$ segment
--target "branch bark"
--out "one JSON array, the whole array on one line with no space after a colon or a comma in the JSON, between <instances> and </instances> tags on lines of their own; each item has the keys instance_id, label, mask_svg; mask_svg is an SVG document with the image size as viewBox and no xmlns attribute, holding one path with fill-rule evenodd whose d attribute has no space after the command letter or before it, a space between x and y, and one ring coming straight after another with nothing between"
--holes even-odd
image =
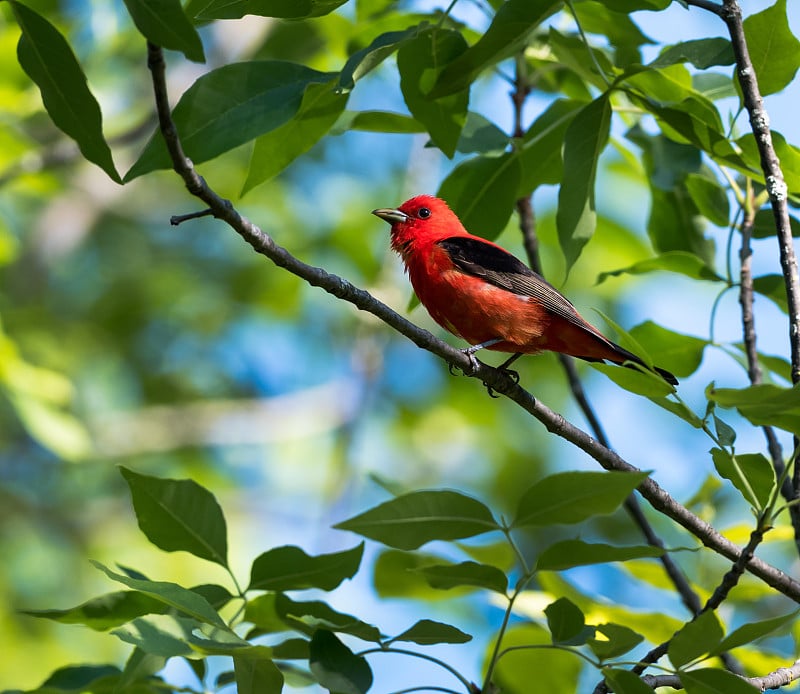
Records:
<instances>
[{"instance_id":1,"label":"branch bark","mask_svg":"<svg viewBox=\"0 0 800 694\"><path fill-rule=\"evenodd\" d=\"M190 193L204 202L215 217L227 223L257 252L267 257L275 264L315 286L372 314L416 344L482 381L498 393L508 397L543 424L548 431L563 438L591 456L605 469L634 472L638 469L537 400L505 374L480 362L474 371L467 355L435 337L431 333L416 326L370 294L338 276L300 261L249 220L242 216L229 201L222 198L207 185L184 153L170 113L166 87L163 51L157 46L148 42L148 66L151 72L160 127L176 172L182 177ZM656 510L666 515L698 538L706 546L735 562L741 555L741 550L707 523L682 506L653 480L648 478L637 489ZM779 592L800 602L800 583L776 568L757 558L751 558L747 563L748 570Z\"/></svg>"}]
</instances>

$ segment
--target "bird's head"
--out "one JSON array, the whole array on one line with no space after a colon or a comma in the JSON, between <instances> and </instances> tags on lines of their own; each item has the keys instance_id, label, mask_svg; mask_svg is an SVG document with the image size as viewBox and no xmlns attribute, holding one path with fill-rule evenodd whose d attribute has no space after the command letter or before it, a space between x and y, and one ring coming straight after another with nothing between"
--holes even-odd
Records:
<instances>
[{"instance_id":1,"label":"bird's head","mask_svg":"<svg viewBox=\"0 0 800 694\"><path fill-rule=\"evenodd\" d=\"M450 209L445 201L430 195L419 195L408 200L397 208L384 208L373 210L372 213L391 224L391 241L393 249L402 255L410 251L415 244L426 241L433 242L445 238L466 233L458 218Z\"/></svg>"}]
</instances>

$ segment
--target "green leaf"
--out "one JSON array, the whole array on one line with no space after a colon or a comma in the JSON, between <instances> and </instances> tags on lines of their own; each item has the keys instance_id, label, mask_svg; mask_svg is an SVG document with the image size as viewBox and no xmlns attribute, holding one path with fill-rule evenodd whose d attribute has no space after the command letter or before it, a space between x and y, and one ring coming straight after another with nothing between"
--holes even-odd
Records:
<instances>
[{"instance_id":1,"label":"green leaf","mask_svg":"<svg viewBox=\"0 0 800 694\"><path fill-rule=\"evenodd\" d=\"M76 461L83 460L92 453L92 441L84 425L70 413L54 406L43 398L32 396L19 391L6 394L21 422L32 437L39 443L66 461Z\"/></svg>"},{"instance_id":2,"label":"green leaf","mask_svg":"<svg viewBox=\"0 0 800 694\"><path fill-rule=\"evenodd\" d=\"M696 279L716 281L725 281L718 275L699 257L692 253L684 251L668 251L655 257L640 261L628 267L600 273L598 277L597 284L601 283L610 277L614 277L626 274L637 275L660 271L674 272Z\"/></svg>"},{"instance_id":3,"label":"green leaf","mask_svg":"<svg viewBox=\"0 0 800 694\"><path fill-rule=\"evenodd\" d=\"M611 690L617 694L653 694L654 691L649 685L645 684L639 676L629 670L604 668L603 672L605 680Z\"/></svg>"},{"instance_id":4,"label":"green leaf","mask_svg":"<svg viewBox=\"0 0 800 694\"><path fill-rule=\"evenodd\" d=\"M503 639L502 645L506 653L497 662L494 672L493 683L499 691L505 694L533 694L533 692L575 692L579 691L578 680L582 667L581 660L571 653L552 649L552 638L545 629L536 624L528 623L509 627ZM542 646L542 648L531 648L531 646ZM511 650L518 646L520 650Z\"/></svg>"},{"instance_id":5,"label":"green leaf","mask_svg":"<svg viewBox=\"0 0 800 694\"><path fill-rule=\"evenodd\" d=\"M603 660L618 657L630 651L644 640L640 634L625 626L610 623L595 626L595 638L588 639L587 643L597 657ZM599 632L604 638L596 638Z\"/></svg>"},{"instance_id":6,"label":"green leaf","mask_svg":"<svg viewBox=\"0 0 800 694\"><path fill-rule=\"evenodd\" d=\"M431 645L443 643L455 644L468 642L472 640L472 636L450 625L426 619L424 619L415 623L412 627L391 639L389 643L400 642L410 642L422 645Z\"/></svg>"},{"instance_id":7,"label":"green leaf","mask_svg":"<svg viewBox=\"0 0 800 694\"><path fill-rule=\"evenodd\" d=\"M559 571L578 566L583 566L601 563L606 563L640 558L659 557L666 553L662 549L650 546L616 546L600 543L588 543L575 539L557 542L542 551L536 562L536 571Z\"/></svg>"},{"instance_id":8,"label":"green leaf","mask_svg":"<svg viewBox=\"0 0 800 694\"><path fill-rule=\"evenodd\" d=\"M442 564L423 567L415 570L425 577L431 587L438 589L449 589L455 587L472 586L485 588L496 592L505 595L508 585L508 580L501 570L493 566L467 561L457 564Z\"/></svg>"},{"instance_id":9,"label":"green leaf","mask_svg":"<svg viewBox=\"0 0 800 694\"><path fill-rule=\"evenodd\" d=\"M480 114L471 111L467 113L466 121L463 127L456 147L457 151L465 154L476 153L499 156L509 147L511 140L498 126Z\"/></svg>"},{"instance_id":10,"label":"green leaf","mask_svg":"<svg viewBox=\"0 0 800 694\"><path fill-rule=\"evenodd\" d=\"M373 585L379 597L383 598L398 597L430 601L452 599L453 594L432 587L420 570L432 565L442 564L447 561L442 557L424 552L405 552L390 549L380 552L374 563L373 570ZM464 588L454 588L454 593L464 593L469 592Z\"/></svg>"},{"instance_id":11,"label":"green leaf","mask_svg":"<svg viewBox=\"0 0 800 694\"><path fill-rule=\"evenodd\" d=\"M268 593L247 600L245 607L244 617L244 621L252 623L255 627L254 631L260 635L265 634L286 631L288 627L278 612L276 603L278 594L272 593ZM248 634L248 638L253 637Z\"/></svg>"},{"instance_id":12,"label":"green leaf","mask_svg":"<svg viewBox=\"0 0 800 694\"><path fill-rule=\"evenodd\" d=\"M544 609L553 644L558 645L583 645L594 633L594 628L586 626L583 612L573 603L568 599L562 597L549 605Z\"/></svg>"},{"instance_id":13,"label":"green leaf","mask_svg":"<svg viewBox=\"0 0 800 694\"><path fill-rule=\"evenodd\" d=\"M701 71L717 65L731 65L735 60L731 43L728 39L717 37L705 39L692 40L675 44L667 47L662 51L657 59L647 66L656 69L666 67L678 63L689 62Z\"/></svg>"},{"instance_id":14,"label":"green leaf","mask_svg":"<svg viewBox=\"0 0 800 694\"><path fill-rule=\"evenodd\" d=\"M253 658L242 656L234 656L233 660L237 694L280 694L283 690L284 678L282 673L270 658Z\"/></svg>"},{"instance_id":15,"label":"green leaf","mask_svg":"<svg viewBox=\"0 0 800 694\"><path fill-rule=\"evenodd\" d=\"M139 579L115 573L100 563L92 560L92 564L103 572L111 579L148 595L186 614L209 624L225 627L225 623L219 615L204 597L175 583L151 581L146 579Z\"/></svg>"},{"instance_id":16,"label":"green leaf","mask_svg":"<svg viewBox=\"0 0 800 694\"><path fill-rule=\"evenodd\" d=\"M758 691L754 686L748 683L738 676L725 670L706 668L700 668L687 671L682 671L678 674L687 694L753 694Z\"/></svg>"},{"instance_id":17,"label":"green leaf","mask_svg":"<svg viewBox=\"0 0 800 694\"><path fill-rule=\"evenodd\" d=\"M554 524L572 524L581 522L593 516L609 514L616 510L641 482L648 477L648 473L606 472L575 471L555 474L544 478L531 487L521 498L512 527L531 526L548 526Z\"/></svg>"},{"instance_id":18,"label":"green leaf","mask_svg":"<svg viewBox=\"0 0 800 694\"><path fill-rule=\"evenodd\" d=\"M114 165L110 149L103 135L101 110L89 88L83 71L68 43L58 30L43 17L25 5L11 0L11 6L22 33L17 48L19 62L24 71L39 88L43 103L54 124L75 141L84 157L104 170L111 179L118 183L121 179Z\"/></svg>"},{"instance_id":19,"label":"green leaf","mask_svg":"<svg viewBox=\"0 0 800 694\"><path fill-rule=\"evenodd\" d=\"M48 678L36 691L50 692L57 691L92 692L98 691L97 685L105 680L113 682L122 674L118 667L110 665L81 665L62 667L53 672Z\"/></svg>"},{"instance_id":20,"label":"green leaf","mask_svg":"<svg viewBox=\"0 0 800 694\"><path fill-rule=\"evenodd\" d=\"M339 529L348 530L398 549L415 549L430 541L461 539L500 529L488 508L480 501L455 491L418 491L394 498L355 517L334 526Z\"/></svg>"},{"instance_id":21,"label":"green leaf","mask_svg":"<svg viewBox=\"0 0 800 694\"><path fill-rule=\"evenodd\" d=\"M706 397L723 407L736 408L739 413L754 425L759 426L768 425L778 427L796 435L800 435L800 387L784 388L769 384L761 384L742 389L720 389L710 386L706 392Z\"/></svg>"},{"instance_id":22,"label":"green leaf","mask_svg":"<svg viewBox=\"0 0 800 694\"><path fill-rule=\"evenodd\" d=\"M739 454L732 456L728 452L718 448L713 448L711 452L715 467L720 475L732 482L748 503L758 510L765 508L770 499L776 483L774 469L770 462L761 454Z\"/></svg>"},{"instance_id":23,"label":"green leaf","mask_svg":"<svg viewBox=\"0 0 800 694\"><path fill-rule=\"evenodd\" d=\"M382 111L345 111L331 130L331 134L340 134L348 130L372 132L387 133L412 134L425 132L424 126L413 118L404 114Z\"/></svg>"},{"instance_id":24,"label":"green leaf","mask_svg":"<svg viewBox=\"0 0 800 694\"><path fill-rule=\"evenodd\" d=\"M784 313L788 313L788 302L786 292L785 281L783 275L777 274L769 274L753 278L753 289L759 294L768 298L776 304Z\"/></svg>"},{"instance_id":25,"label":"green leaf","mask_svg":"<svg viewBox=\"0 0 800 694\"><path fill-rule=\"evenodd\" d=\"M620 368L616 365L601 363L591 363L592 368L604 374L618 386L632 393L654 399L662 399L674 392L674 388L658 375L646 370L642 367Z\"/></svg>"},{"instance_id":26,"label":"green leaf","mask_svg":"<svg viewBox=\"0 0 800 694\"><path fill-rule=\"evenodd\" d=\"M288 122L258 137L255 141L247 177L241 194L244 194L256 186L272 178L282 171L298 157L306 152L323 137L334 125L346 106L348 94L333 89L333 80L322 83L311 83L306 86L299 109Z\"/></svg>"},{"instance_id":27,"label":"green leaf","mask_svg":"<svg viewBox=\"0 0 800 694\"><path fill-rule=\"evenodd\" d=\"M730 447L734 444L736 437L736 431L715 414L713 416L714 425L717 437L721 445L726 447Z\"/></svg>"},{"instance_id":28,"label":"green leaf","mask_svg":"<svg viewBox=\"0 0 800 694\"><path fill-rule=\"evenodd\" d=\"M444 64L455 59L467 49L467 43L458 31L437 28L425 30L414 38L404 43L398 51L397 64L400 75L400 84L405 102L414 118L425 126L433 142L447 157L453 158L466 120L469 97L469 90L465 89L452 95L434 99L427 95L442 70Z\"/></svg>"},{"instance_id":29,"label":"green leaf","mask_svg":"<svg viewBox=\"0 0 800 694\"><path fill-rule=\"evenodd\" d=\"M732 632L722 640L716 648L711 651L712 655L720 654L750 644L788 624L793 623L800 611L796 610L788 614L759 621L746 623Z\"/></svg>"},{"instance_id":30,"label":"green leaf","mask_svg":"<svg viewBox=\"0 0 800 694\"><path fill-rule=\"evenodd\" d=\"M187 14L199 20L224 19L236 19L249 15L253 15L286 19L303 19L323 16L330 13L348 1L346 0L191 0L186 8Z\"/></svg>"},{"instance_id":31,"label":"green leaf","mask_svg":"<svg viewBox=\"0 0 800 694\"><path fill-rule=\"evenodd\" d=\"M507 0L500 7L487 30L473 46L447 65L438 78L430 96L436 98L460 92L469 87L483 70L518 51L525 43L530 33L561 4L552 0Z\"/></svg>"},{"instance_id":32,"label":"green leaf","mask_svg":"<svg viewBox=\"0 0 800 694\"><path fill-rule=\"evenodd\" d=\"M611 108L608 97L604 95L586 106L575 115L564 133L563 175L558 197L558 209L556 220L560 245L569 270L580 255L582 249L594 233L596 225L595 194L595 180L599 157L607 142L610 128Z\"/></svg>"},{"instance_id":33,"label":"green leaf","mask_svg":"<svg viewBox=\"0 0 800 694\"><path fill-rule=\"evenodd\" d=\"M771 208L765 208L758 211L755 216L752 232L753 238L766 238L776 236L776 225L774 215ZM800 237L800 222L795 217L790 216L790 224L791 232L793 237Z\"/></svg>"},{"instance_id":34,"label":"green leaf","mask_svg":"<svg viewBox=\"0 0 800 694\"><path fill-rule=\"evenodd\" d=\"M617 12L623 12L628 13L640 10L653 11L666 9L673 0L603 0L603 3L611 9Z\"/></svg>"},{"instance_id":35,"label":"green leaf","mask_svg":"<svg viewBox=\"0 0 800 694\"><path fill-rule=\"evenodd\" d=\"M378 643L381 639L381 632L375 627L366 623L351 615L338 612L322 601L294 601L280 592L275 599L275 609L280 618L291 627L309 636L322 629L353 635L365 641Z\"/></svg>"},{"instance_id":36,"label":"green leaf","mask_svg":"<svg viewBox=\"0 0 800 694\"><path fill-rule=\"evenodd\" d=\"M182 52L187 59L197 62L204 62L205 58L202 44L199 34L184 12L179 0L123 0L137 28L146 39L159 47Z\"/></svg>"},{"instance_id":37,"label":"green leaf","mask_svg":"<svg viewBox=\"0 0 800 694\"><path fill-rule=\"evenodd\" d=\"M502 232L511 216L516 202L520 179L521 170L518 157L511 152L498 157L480 156L466 160L453 169L441 184L437 196L445 199L467 229L472 233L488 239L494 239Z\"/></svg>"},{"instance_id":38,"label":"green leaf","mask_svg":"<svg viewBox=\"0 0 800 694\"><path fill-rule=\"evenodd\" d=\"M146 614L167 612L168 607L164 602L144 593L133 591L117 591L91 599L73 608L53 610L24 610L23 613L34 617L50 619L65 624L82 624L96 631L104 631Z\"/></svg>"},{"instance_id":39,"label":"green leaf","mask_svg":"<svg viewBox=\"0 0 800 694\"><path fill-rule=\"evenodd\" d=\"M318 630L311 639L309 663L311 671L318 682L332 694L365 694L372 685L373 677L371 670L367 662L363 657L357 656L332 633L325 630Z\"/></svg>"},{"instance_id":40,"label":"green leaf","mask_svg":"<svg viewBox=\"0 0 800 694\"><path fill-rule=\"evenodd\" d=\"M576 100L557 99L535 120L525 134L518 155L519 161L522 168L522 176L517 196L522 197L528 195L541 185L559 183L563 175L563 163L562 152L566 130L578 112L587 103Z\"/></svg>"},{"instance_id":41,"label":"green leaf","mask_svg":"<svg viewBox=\"0 0 800 694\"><path fill-rule=\"evenodd\" d=\"M295 115L300 107L307 86L312 83L327 83L332 76L294 63L278 61L250 61L226 65L202 76L182 95L172 114L183 147L188 157L197 165L245 143L284 124ZM171 168L171 162L161 133L157 132L148 143L140 157L124 177L126 182L154 170Z\"/></svg>"},{"instance_id":42,"label":"green leaf","mask_svg":"<svg viewBox=\"0 0 800 694\"><path fill-rule=\"evenodd\" d=\"M706 340L669 330L651 321L646 321L630 329L629 334L648 354L652 354L655 362L680 377L688 376L696 371L702 360L705 347L710 343Z\"/></svg>"},{"instance_id":43,"label":"green leaf","mask_svg":"<svg viewBox=\"0 0 800 694\"><path fill-rule=\"evenodd\" d=\"M724 227L728 225L730 212L728 196L725 190L712 178L698 174L692 173L687 175L686 182L687 191L700 213L717 226Z\"/></svg>"},{"instance_id":44,"label":"green leaf","mask_svg":"<svg viewBox=\"0 0 800 694\"><path fill-rule=\"evenodd\" d=\"M224 515L213 494L192 480L171 480L141 475L124 467L119 468L129 486L139 527L153 544L166 551L186 551L198 557L227 566L227 533Z\"/></svg>"},{"instance_id":45,"label":"green leaf","mask_svg":"<svg viewBox=\"0 0 800 694\"><path fill-rule=\"evenodd\" d=\"M392 31L381 34L372 41L369 45L350 56L340 74L338 88L344 90L352 90L356 82L377 66L398 49L406 42L414 38L422 27L415 26L402 31Z\"/></svg>"},{"instance_id":46,"label":"green leaf","mask_svg":"<svg viewBox=\"0 0 800 694\"><path fill-rule=\"evenodd\" d=\"M743 26L750 58L755 71L761 96L766 96L783 90L794 78L800 63L800 41L794 36L788 23L786 0L776 0L775 4L759 13L751 15L744 20Z\"/></svg>"},{"instance_id":47,"label":"green leaf","mask_svg":"<svg viewBox=\"0 0 800 694\"><path fill-rule=\"evenodd\" d=\"M723 630L714 611L708 611L701 614L678 631L669 643L668 656L674 667L681 668L686 665L709 653L717 647L723 636Z\"/></svg>"},{"instance_id":48,"label":"green leaf","mask_svg":"<svg viewBox=\"0 0 800 694\"><path fill-rule=\"evenodd\" d=\"M285 546L272 549L260 555L253 562L248 590L260 590L279 591L317 588L328 591L333 590L344 580L352 577L358 570L363 553L363 542L352 549L334 553L310 556L296 546Z\"/></svg>"}]
</instances>

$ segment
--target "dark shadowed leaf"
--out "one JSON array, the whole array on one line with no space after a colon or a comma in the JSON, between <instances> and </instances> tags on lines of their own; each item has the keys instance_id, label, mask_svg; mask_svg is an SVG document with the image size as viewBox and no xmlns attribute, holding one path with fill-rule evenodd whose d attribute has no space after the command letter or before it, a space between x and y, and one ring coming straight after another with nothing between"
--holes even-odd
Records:
<instances>
[{"instance_id":1,"label":"dark shadowed leaf","mask_svg":"<svg viewBox=\"0 0 800 694\"><path fill-rule=\"evenodd\" d=\"M45 108L54 124L77 143L82 154L105 171L116 182L122 182L113 163L111 152L102 132L102 116L99 105L88 87L85 75L70 46L58 30L43 17L25 5L12 0L10 4L22 33L17 48L18 59L22 68L39 88Z\"/></svg>"},{"instance_id":2,"label":"dark shadowed leaf","mask_svg":"<svg viewBox=\"0 0 800 694\"><path fill-rule=\"evenodd\" d=\"M298 64L280 61L249 61L226 65L202 76L182 95L172 114L186 154L196 164L209 160L280 126L294 116L300 107L308 84L329 81L332 75L319 72ZM171 163L162 135L158 131L148 143L140 157L125 176L126 182L157 169L171 168Z\"/></svg>"},{"instance_id":3,"label":"dark shadowed leaf","mask_svg":"<svg viewBox=\"0 0 800 694\"><path fill-rule=\"evenodd\" d=\"M116 666L108 665L81 665L77 666L67 666L54 671L37 690L52 691L69 691L90 692L97 691L96 686L100 681L119 677L122 673Z\"/></svg>"},{"instance_id":4,"label":"dark shadowed leaf","mask_svg":"<svg viewBox=\"0 0 800 694\"><path fill-rule=\"evenodd\" d=\"M788 313L788 305L784 277L779 274L769 274L753 278L753 289L759 294L772 300L784 313Z\"/></svg>"},{"instance_id":5,"label":"dark shadowed leaf","mask_svg":"<svg viewBox=\"0 0 800 694\"><path fill-rule=\"evenodd\" d=\"M469 111L467 115L466 121L461 131L456 150L464 154L477 153L497 156L504 152L510 144L510 139L497 125L478 113Z\"/></svg>"},{"instance_id":6,"label":"dark shadowed leaf","mask_svg":"<svg viewBox=\"0 0 800 694\"><path fill-rule=\"evenodd\" d=\"M761 12L748 16L744 21L744 29L749 53L757 78L759 89L762 96L779 92L793 80L800 63L800 42L792 32L787 20L787 0L777 0L774 4Z\"/></svg>"},{"instance_id":7,"label":"dark shadowed leaf","mask_svg":"<svg viewBox=\"0 0 800 694\"><path fill-rule=\"evenodd\" d=\"M599 158L607 142L610 126L611 107L607 96L602 96L586 106L575 115L564 133L563 175L558 197L558 209L556 220L560 245L569 270L578 258L582 249L592 236L596 228L595 191L595 179Z\"/></svg>"},{"instance_id":8,"label":"dark shadowed leaf","mask_svg":"<svg viewBox=\"0 0 800 694\"><path fill-rule=\"evenodd\" d=\"M402 31L393 31L384 33L375 38L369 45L353 54L347 61L340 74L338 88L345 90L352 90L356 82L400 48L403 44L416 36L421 27L412 27Z\"/></svg>"},{"instance_id":9,"label":"dark shadowed leaf","mask_svg":"<svg viewBox=\"0 0 800 694\"><path fill-rule=\"evenodd\" d=\"M133 591L118 591L96 597L73 608L57 610L24 610L23 613L31 616L48 619L67 624L81 624L98 631L104 631L146 614L166 612L170 607L164 602L144 593Z\"/></svg>"},{"instance_id":10,"label":"dark shadowed leaf","mask_svg":"<svg viewBox=\"0 0 800 694\"><path fill-rule=\"evenodd\" d=\"M729 202L726 191L716 180L704 175L689 173L686 179L686 189L701 214L714 224L721 227L727 226L729 221Z\"/></svg>"},{"instance_id":11,"label":"dark shadowed leaf","mask_svg":"<svg viewBox=\"0 0 800 694\"><path fill-rule=\"evenodd\" d=\"M609 623L595 626L595 638L588 639L587 643L594 653L602 660L618 657L628 652L644 640L642 636L626 626Z\"/></svg>"},{"instance_id":12,"label":"dark shadowed leaf","mask_svg":"<svg viewBox=\"0 0 800 694\"><path fill-rule=\"evenodd\" d=\"M578 566L629 560L632 559L658 557L664 555L664 550L650 546L616 546L600 543L587 543L576 539L556 542L544 550L539 556L536 563L536 569L558 571Z\"/></svg>"},{"instance_id":13,"label":"dark shadowed leaf","mask_svg":"<svg viewBox=\"0 0 800 694\"><path fill-rule=\"evenodd\" d=\"M123 0L138 30L152 43L167 49L180 51L190 60L197 62L204 62L205 58L202 44L199 34L184 12L179 0Z\"/></svg>"},{"instance_id":14,"label":"dark shadowed leaf","mask_svg":"<svg viewBox=\"0 0 800 694\"><path fill-rule=\"evenodd\" d=\"M689 62L699 69L703 70L716 65L730 65L735 61L731 44L728 39L718 37L712 38L692 40L668 46L662 51L657 59L647 66L651 68L660 68L683 62Z\"/></svg>"},{"instance_id":15,"label":"dark shadowed leaf","mask_svg":"<svg viewBox=\"0 0 800 694\"><path fill-rule=\"evenodd\" d=\"M458 165L442 182L437 195L445 200L459 217L467 230L474 234L490 239L496 238L503 230L512 214L517 197L521 173L519 158L511 152L498 157L480 156L469 159Z\"/></svg>"},{"instance_id":16,"label":"dark shadowed leaf","mask_svg":"<svg viewBox=\"0 0 800 694\"><path fill-rule=\"evenodd\" d=\"M332 694L365 694L372 685L373 677L371 670L367 662L363 657L357 656L332 633L325 630L318 630L311 639L309 660L311 672L319 683Z\"/></svg>"},{"instance_id":17,"label":"dark shadowed leaf","mask_svg":"<svg viewBox=\"0 0 800 694\"><path fill-rule=\"evenodd\" d=\"M405 102L413 116L426 127L433 143L450 159L455 153L462 129L466 121L469 96L469 89L436 99L430 98L427 94L446 63L453 60L467 49L466 41L458 31L440 29L424 31L414 38L404 43L398 51L397 64L400 75L400 84Z\"/></svg>"},{"instance_id":18,"label":"dark shadowed leaf","mask_svg":"<svg viewBox=\"0 0 800 694\"><path fill-rule=\"evenodd\" d=\"M455 491L419 491L395 498L333 527L348 530L398 549L415 549L430 541L460 539L499 529L489 509L480 501Z\"/></svg>"},{"instance_id":19,"label":"dark shadowed leaf","mask_svg":"<svg viewBox=\"0 0 800 694\"><path fill-rule=\"evenodd\" d=\"M287 546L275 548L263 553L255 559L252 566L250 584L248 590L260 590L279 591L317 588L328 591L333 590L344 580L353 576L357 571L361 561L364 546L363 542L354 548L345 551L314 556L310 556L296 546Z\"/></svg>"},{"instance_id":20,"label":"dark shadowed leaf","mask_svg":"<svg viewBox=\"0 0 800 694\"><path fill-rule=\"evenodd\" d=\"M747 623L733 631L720 642L716 649L712 649L712 654L719 654L751 643L767 635L772 633L793 622L798 616L799 612L796 610L788 614L764 620Z\"/></svg>"},{"instance_id":21,"label":"dark shadowed leaf","mask_svg":"<svg viewBox=\"0 0 800 694\"><path fill-rule=\"evenodd\" d=\"M505 574L499 569L493 566L468 561L457 564L442 564L423 567L415 570L426 578L431 587L439 589L449 589L455 587L471 586L485 588L502 594L506 593L508 581Z\"/></svg>"},{"instance_id":22,"label":"dark shadowed leaf","mask_svg":"<svg viewBox=\"0 0 800 694\"><path fill-rule=\"evenodd\" d=\"M233 660L237 694L280 694L283 690L284 679L282 673L270 658L254 658L243 656L234 656Z\"/></svg>"},{"instance_id":23,"label":"dark shadowed leaf","mask_svg":"<svg viewBox=\"0 0 800 694\"><path fill-rule=\"evenodd\" d=\"M411 642L422 645L430 645L442 643L466 643L472 640L472 636L450 625L426 619L419 621L407 630L390 640L390 643L399 642Z\"/></svg>"},{"instance_id":24,"label":"dark shadowed leaf","mask_svg":"<svg viewBox=\"0 0 800 694\"><path fill-rule=\"evenodd\" d=\"M146 594L199 620L213 625L225 627L224 621L204 597L175 583L154 581L132 578L122 574L117 574L98 562L92 560L92 564L102 571L111 579Z\"/></svg>"},{"instance_id":25,"label":"dark shadowed leaf","mask_svg":"<svg viewBox=\"0 0 800 694\"><path fill-rule=\"evenodd\" d=\"M760 210L756 213L752 232L753 238L764 238L771 237L776 235L776 224L774 215L771 208L766 208ZM800 222L794 217L790 216L790 224L793 238L800 236Z\"/></svg>"},{"instance_id":26,"label":"dark shadowed leaf","mask_svg":"<svg viewBox=\"0 0 800 694\"><path fill-rule=\"evenodd\" d=\"M322 601L294 601L281 593L276 596L275 603L275 611L283 621L297 630L309 636L321 629L325 629L355 636L363 640L378 643L381 639L381 633L377 628L362 621L351 615L338 612Z\"/></svg>"},{"instance_id":27,"label":"dark shadowed leaf","mask_svg":"<svg viewBox=\"0 0 800 694\"><path fill-rule=\"evenodd\" d=\"M680 629L670 642L668 649L669 659L676 668L680 668L715 649L723 638L723 630L716 615L712 610L703 613Z\"/></svg>"},{"instance_id":28,"label":"dark shadowed leaf","mask_svg":"<svg viewBox=\"0 0 800 694\"><path fill-rule=\"evenodd\" d=\"M700 668L678 673L687 694L753 694L758 691L755 687L733 673L722 669Z\"/></svg>"},{"instance_id":29,"label":"dark shadowed leaf","mask_svg":"<svg viewBox=\"0 0 800 694\"><path fill-rule=\"evenodd\" d=\"M639 676L629 670L619 669L604 668L603 672L605 680L611 690L617 694L653 694L654 690L649 686L643 682Z\"/></svg>"},{"instance_id":30,"label":"dark shadowed leaf","mask_svg":"<svg viewBox=\"0 0 800 694\"><path fill-rule=\"evenodd\" d=\"M581 645L594 635L594 628L586 626L583 612L572 602L566 598L560 598L547 606L544 610L553 643L559 645Z\"/></svg>"},{"instance_id":31,"label":"dark shadowed leaf","mask_svg":"<svg viewBox=\"0 0 800 694\"><path fill-rule=\"evenodd\" d=\"M302 19L322 16L328 14L347 2L347 0L191 0L186 9L187 14L200 20L219 19L236 19L248 15L254 15L287 19Z\"/></svg>"},{"instance_id":32,"label":"dark shadowed leaf","mask_svg":"<svg viewBox=\"0 0 800 694\"><path fill-rule=\"evenodd\" d=\"M298 157L308 151L317 142L329 132L343 111L348 99L348 94L333 89L334 81L321 83L310 83L305 89L300 107L288 122L258 137L255 141L248 172L242 193L246 193L254 187L272 178L282 171Z\"/></svg>"},{"instance_id":33,"label":"dark shadowed leaf","mask_svg":"<svg viewBox=\"0 0 800 694\"><path fill-rule=\"evenodd\" d=\"M129 487L139 527L152 543L166 551L187 551L198 557L227 566L227 535L225 517L213 494L192 480L178 480L157 478L139 474L124 467L119 468Z\"/></svg>"},{"instance_id":34,"label":"dark shadowed leaf","mask_svg":"<svg viewBox=\"0 0 800 694\"><path fill-rule=\"evenodd\" d=\"M593 516L609 514L616 510L633 490L647 477L648 473L598 472L575 471L555 474L540 480L523 495L519 503L513 527L579 523Z\"/></svg>"}]
</instances>

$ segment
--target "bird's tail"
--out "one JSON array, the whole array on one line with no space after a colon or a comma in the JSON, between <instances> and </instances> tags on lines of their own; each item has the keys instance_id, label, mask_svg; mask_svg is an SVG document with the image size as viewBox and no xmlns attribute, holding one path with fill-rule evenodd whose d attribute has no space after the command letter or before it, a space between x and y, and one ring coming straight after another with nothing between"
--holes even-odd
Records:
<instances>
[{"instance_id":1,"label":"bird's tail","mask_svg":"<svg viewBox=\"0 0 800 694\"><path fill-rule=\"evenodd\" d=\"M632 362L647 369L655 372L671 385L675 386L679 384L678 379L670 372L662 368L655 366L651 367L646 364L641 358L607 339L603 338L613 350L614 354L614 359L606 355L605 360L630 368L636 368L631 365L623 362ZM579 357L587 361L603 361L604 359L599 359L588 357Z\"/></svg>"}]
</instances>

